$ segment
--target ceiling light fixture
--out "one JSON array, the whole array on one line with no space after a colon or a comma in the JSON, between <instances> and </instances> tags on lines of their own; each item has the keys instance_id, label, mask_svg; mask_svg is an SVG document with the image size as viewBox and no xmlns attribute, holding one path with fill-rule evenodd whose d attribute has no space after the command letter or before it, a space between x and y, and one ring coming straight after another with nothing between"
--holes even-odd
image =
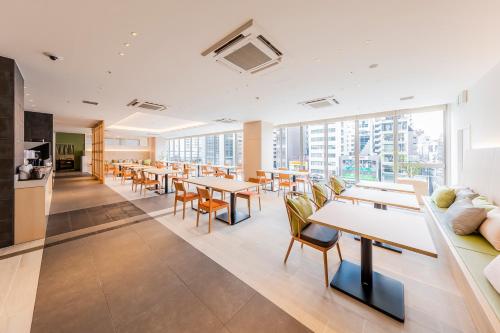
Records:
<instances>
[{"instance_id":1,"label":"ceiling light fixture","mask_svg":"<svg viewBox=\"0 0 500 333\"><path fill-rule=\"evenodd\" d=\"M118 52L119 56L123 56L126 54L123 52L119 52L119 54Z\"/></svg>"},{"instance_id":2,"label":"ceiling light fixture","mask_svg":"<svg viewBox=\"0 0 500 333\"><path fill-rule=\"evenodd\" d=\"M414 99L414 96L408 96L404 97L401 97L400 100L402 101Z\"/></svg>"},{"instance_id":3,"label":"ceiling light fixture","mask_svg":"<svg viewBox=\"0 0 500 333\"><path fill-rule=\"evenodd\" d=\"M131 32L130 35L134 37L136 37L138 35L137 32Z\"/></svg>"},{"instance_id":4,"label":"ceiling light fixture","mask_svg":"<svg viewBox=\"0 0 500 333\"><path fill-rule=\"evenodd\" d=\"M30 96L30 93L27 93L24 95L29 96Z\"/></svg>"},{"instance_id":5,"label":"ceiling light fixture","mask_svg":"<svg viewBox=\"0 0 500 333\"><path fill-rule=\"evenodd\" d=\"M125 47L130 47L131 44L127 42L123 44Z\"/></svg>"},{"instance_id":6,"label":"ceiling light fixture","mask_svg":"<svg viewBox=\"0 0 500 333\"><path fill-rule=\"evenodd\" d=\"M368 67L371 69L377 68L378 66L378 64L372 64Z\"/></svg>"}]
</instances>

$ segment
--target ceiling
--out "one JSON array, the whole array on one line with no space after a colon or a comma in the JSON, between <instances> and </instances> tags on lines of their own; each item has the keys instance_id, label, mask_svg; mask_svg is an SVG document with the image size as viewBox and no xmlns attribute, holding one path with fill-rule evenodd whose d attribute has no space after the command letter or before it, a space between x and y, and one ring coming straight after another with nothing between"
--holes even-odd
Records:
<instances>
[{"instance_id":1,"label":"ceiling","mask_svg":"<svg viewBox=\"0 0 500 333\"><path fill-rule=\"evenodd\" d=\"M160 133L166 136L241 128L241 122L263 120L278 124L447 103L454 100L459 92L474 83L500 60L500 1L463 0L347 1L325 0L303 1L284 0L222 1L139 1L125 0L105 1L89 0L80 3L63 0L30 1L26 0L5 1L0 5L4 14L0 23L0 55L16 59L25 79L26 91L26 109L55 114L56 128L77 127L101 118L108 126L124 121L138 110L125 105L135 98L169 106L164 116L180 119L180 123L203 122L204 126ZM254 19L284 54L283 64L274 71L251 77L238 74L199 54L250 18ZM316 111L297 104L306 100L333 95L341 104ZM171 128L169 119L155 116L140 125L145 128ZM229 125L213 123L218 118L235 118L239 123ZM65 59L54 62L41 54L47 50ZM99 106L83 104L82 100L97 101ZM416 96L410 100L400 101L404 96Z\"/></svg>"}]
</instances>

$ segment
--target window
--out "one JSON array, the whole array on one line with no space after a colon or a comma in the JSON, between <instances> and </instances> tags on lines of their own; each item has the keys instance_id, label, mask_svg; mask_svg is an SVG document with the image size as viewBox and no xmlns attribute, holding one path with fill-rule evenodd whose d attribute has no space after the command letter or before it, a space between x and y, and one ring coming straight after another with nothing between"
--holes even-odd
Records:
<instances>
[{"instance_id":1,"label":"window","mask_svg":"<svg viewBox=\"0 0 500 333\"><path fill-rule=\"evenodd\" d=\"M429 185L430 194L436 186L444 184L445 170L444 119L444 114L443 110L432 111L417 113L406 113L398 116L398 177L404 178L409 177L426 180Z\"/></svg>"}]
</instances>

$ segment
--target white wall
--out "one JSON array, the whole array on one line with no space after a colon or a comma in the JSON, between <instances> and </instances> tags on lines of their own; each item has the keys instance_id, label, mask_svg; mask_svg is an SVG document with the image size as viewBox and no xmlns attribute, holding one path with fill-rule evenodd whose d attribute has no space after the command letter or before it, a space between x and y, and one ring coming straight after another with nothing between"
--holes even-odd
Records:
<instances>
[{"instance_id":1,"label":"white wall","mask_svg":"<svg viewBox=\"0 0 500 333\"><path fill-rule=\"evenodd\" d=\"M475 84L468 88L468 103L449 105L450 117L450 151L451 183L459 183L469 186L500 204L500 62ZM459 147L458 134L461 129L463 136L463 164L459 160Z\"/></svg>"}]
</instances>

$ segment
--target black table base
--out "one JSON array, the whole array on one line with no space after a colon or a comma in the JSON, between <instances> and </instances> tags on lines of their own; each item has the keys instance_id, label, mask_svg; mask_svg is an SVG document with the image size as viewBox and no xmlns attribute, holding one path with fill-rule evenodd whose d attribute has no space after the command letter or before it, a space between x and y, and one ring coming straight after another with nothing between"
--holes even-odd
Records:
<instances>
[{"instance_id":1,"label":"black table base","mask_svg":"<svg viewBox=\"0 0 500 333\"><path fill-rule=\"evenodd\" d=\"M405 318L404 305L404 285L400 282L377 272L373 272L372 263L372 243L371 239L361 238L361 266L345 260L341 264L338 270L330 284L334 289L338 290L375 309L403 323Z\"/></svg>"},{"instance_id":2,"label":"black table base","mask_svg":"<svg viewBox=\"0 0 500 333\"><path fill-rule=\"evenodd\" d=\"M402 249L388 244L382 243L378 241L374 241L373 243L373 247L374 246L388 250L398 253L402 253ZM354 238L355 240L360 241L360 237L356 236L354 236Z\"/></svg>"},{"instance_id":3,"label":"black table base","mask_svg":"<svg viewBox=\"0 0 500 333\"><path fill-rule=\"evenodd\" d=\"M233 225L243 221L251 217L250 216L250 215L246 213L236 211L235 214L232 214L231 219L231 225ZM220 215L216 215L216 219L217 219L224 222L229 223L228 214L226 213L221 213Z\"/></svg>"}]
</instances>

